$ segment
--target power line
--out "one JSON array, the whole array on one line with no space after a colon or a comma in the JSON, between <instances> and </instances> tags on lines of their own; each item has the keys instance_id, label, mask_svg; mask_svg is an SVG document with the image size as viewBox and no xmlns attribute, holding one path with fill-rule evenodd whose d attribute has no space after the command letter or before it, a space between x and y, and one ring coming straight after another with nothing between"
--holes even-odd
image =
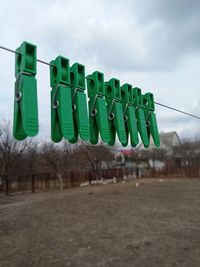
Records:
<instances>
[{"instance_id":1,"label":"power line","mask_svg":"<svg viewBox=\"0 0 200 267\"><path fill-rule=\"evenodd\" d=\"M191 117L195 118L200 120L200 116L195 115L181 110L176 108L171 107L167 105L156 102L154 102L155 104L171 110L178 112ZM0 49L16 54L20 54L20 53L16 51L3 46L0 46ZM54 66L53 65L43 60L39 59L37 59L37 62L50 66Z\"/></svg>"}]
</instances>

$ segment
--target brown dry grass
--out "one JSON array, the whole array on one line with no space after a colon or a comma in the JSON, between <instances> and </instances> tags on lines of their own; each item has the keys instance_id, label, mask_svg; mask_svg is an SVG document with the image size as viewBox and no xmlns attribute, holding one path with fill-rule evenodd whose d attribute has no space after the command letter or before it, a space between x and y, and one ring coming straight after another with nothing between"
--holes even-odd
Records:
<instances>
[{"instance_id":1,"label":"brown dry grass","mask_svg":"<svg viewBox=\"0 0 200 267\"><path fill-rule=\"evenodd\" d=\"M96 267L101 266L126 267L130 266L147 267L177 266L184 267L200 267L200 180L173 180L169 179L160 183L154 180L143 181L137 188L134 183L95 186L66 190L62 193L57 191L6 197L0 196L0 267L26 267L30 266L39 267L89 266Z\"/></svg>"}]
</instances>

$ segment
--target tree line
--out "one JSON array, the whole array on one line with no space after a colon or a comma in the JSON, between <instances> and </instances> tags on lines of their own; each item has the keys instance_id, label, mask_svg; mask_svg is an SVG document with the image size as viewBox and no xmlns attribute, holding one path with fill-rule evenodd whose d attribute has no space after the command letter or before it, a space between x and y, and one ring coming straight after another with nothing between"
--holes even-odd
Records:
<instances>
[{"instance_id":1,"label":"tree line","mask_svg":"<svg viewBox=\"0 0 200 267\"><path fill-rule=\"evenodd\" d=\"M109 147L102 144L96 146L92 146L81 141L76 144L71 145L68 141L64 140L60 143L56 144L51 141L42 141L35 138L29 138L20 142L15 140L12 135L11 123L5 120L0 123L0 176L12 176L42 173L54 173L61 182L62 187L62 174L68 171L86 169L90 170L91 174L96 179L101 166L102 161L108 162L114 160L114 153Z\"/></svg>"},{"instance_id":2,"label":"tree line","mask_svg":"<svg viewBox=\"0 0 200 267\"><path fill-rule=\"evenodd\" d=\"M60 143L56 144L51 141L42 141L35 138L29 138L21 142L15 140L12 135L11 123L5 120L0 123L0 176L3 177L31 174L35 174L50 173L55 174L60 181L62 188L62 177L65 172L80 170L89 170L90 175L87 179L91 180L100 178L101 174L102 162L104 163L104 168L107 163L107 168L111 167L113 163L118 161L117 154L114 148L101 144L94 146L88 144L81 141L76 144L71 145L68 141L64 140ZM177 147L173 147L173 153L168 156L166 151L159 149L148 150L137 152L137 149L133 149L131 154L127 157L125 155L125 161L131 161L138 164L145 160L159 160L165 162L165 167L162 171L172 175L175 173L183 171L189 175L193 172L192 176L198 175L200 171L200 139L192 142L189 140L183 141L181 145ZM153 171L151 175L155 175Z\"/></svg>"}]
</instances>

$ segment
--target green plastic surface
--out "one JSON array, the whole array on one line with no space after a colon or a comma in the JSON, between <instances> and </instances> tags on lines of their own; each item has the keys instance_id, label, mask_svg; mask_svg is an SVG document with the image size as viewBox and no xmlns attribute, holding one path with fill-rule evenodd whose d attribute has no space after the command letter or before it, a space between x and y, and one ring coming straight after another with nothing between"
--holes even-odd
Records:
<instances>
[{"instance_id":1,"label":"green plastic surface","mask_svg":"<svg viewBox=\"0 0 200 267\"><path fill-rule=\"evenodd\" d=\"M18 140L22 140L29 136L31 137L37 135L39 127L38 124L38 115L37 92L37 82L35 78L36 72L36 46L32 44L27 42L23 42L20 47L16 49L15 66L15 75L16 79L15 86L14 114L13 119L13 136Z\"/></svg>"},{"instance_id":2,"label":"green plastic surface","mask_svg":"<svg viewBox=\"0 0 200 267\"><path fill-rule=\"evenodd\" d=\"M128 142L129 135L130 133L130 138L131 146L134 147L139 143L138 133L136 117L135 110L133 103L132 86L129 84L124 84L121 88L121 95L123 107L124 114L125 124L127 139L127 146Z\"/></svg>"},{"instance_id":3,"label":"green plastic surface","mask_svg":"<svg viewBox=\"0 0 200 267\"><path fill-rule=\"evenodd\" d=\"M27 72L31 74L36 75L37 71L37 63L36 65L37 57L37 49L36 45L24 41L16 50L15 63L15 76L16 78L18 74L23 71L23 72Z\"/></svg>"},{"instance_id":4,"label":"green plastic surface","mask_svg":"<svg viewBox=\"0 0 200 267\"><path fill-rule=\"evenodd\" d=\"M154 98L152 93L145 93L147 94L143 95L143 102L145 110L145 116L147 128L147 130L149 141L150 139L150 135L152 136L154 143L158 148L160 145L160 138L157 123L156 116L154 112L155 111Z\"/></svg>"},{"instance_id":5,"label":"green plastic surface","mask_svg":"<svg viewBox=\"0 0 200 267\"><path fill-rule=\"evenodd\" d=\"M56 59L50 62L51 66L50 67L50 83L52 88L54 88L59 84L67 85L70 86L70 72L69 59L66 58L62 56L57 56Z\"/></svg>"},{"instance_id":6,"label":"green plastic surface","mask_svg":"<svg viewBox=\"0 0 200 267\"><path fill-rule=\"evenodd\" d=\"M104 76L101 72L95 71L92 75L88 75L87 78L87 87L89 99L89 111L90 133L90 141L93 145L98 143L99 133L103 142L108 143L109 143L110 139L110 134L108 120L105 96Z\"/></svg>"},{"instance_id":7,"label":"green plastic surface","mask_svg":"<svg viewBox=\"0 0 200 267\"><path fill-rule=\"evenodd\" d=\"M147 147L149 146L149 141L146 124L145 113L144 108L142 95L141 90L141 89L136 87L132 89L133 98L134 108L135 106L135 111L137 122L137 126L142 142L146 148Z\"/></svg>"},{"instance_id":8,"label":"green plastic surface","mask_svg":"<svg viewBox=\"0 0 200 267\"><path fill-rule=\"evenodd\" d=\"M110 141L107 143L111 146L115 144L116 134L117 133L119 140L124 147L127 143L127 136L124 121L123 110L121 100L121 96L120 81L114 78L109 81L105 83L106 89L105 95L107 104L107 108L109 121L110 137Z\"/></svg>"},{"instance_id":9,"label":"green plastic surface","mask_svg":"<svg viewBox=\"0 0 200 267\"><path fill-rule=\"evenodd\" d=\"M104 82L104 74L100 72L95 71L85 79L85 66L76 62L70 67L69 59L59 56L56 59L50 62L51 107L51 137L54 142L59 142L64 138L68 140L72 143L76 143L79 137L85 141L89 141L93 144L97 144L100 136L103 142L114 145L116 140L116 135L123 146L127 146L130 138L131 147L135 147L139 142L139 134L145 147L149 147L151 135L156 146L160 146L160 139L155 111L154 98L152 93L147 93L142 95L141 89L126 83L121 88L119 79L112 78L108 82ZM38 116L37 89L37 81L35 77L37 73L37 46L28 42L24 42L16 49L15 64L15 94L13 124L13 135L18 140L22 140L29 136L33 136L37 135L39 129ZM87 78L87 89L89 101L87 99L85 81Z\"/></svg>"},{"instance_id":10,"label":"green plastic surface","mask_svg":"<svg viewBox=\"0 0 200 267\"><path fill-rule=\"evenodd\" d=\"M63 137L68 140L74 138L74 129L72 111L71 88L67 87L62 86L64 85L59 85L58 89L57 90L57 98L56 98L59 103L59 105L57 109L53 109L53 102L54 90L52 90L51 95L51 136L53 141L55 142L59 142L61 141Z\"/></svg>"},{"instance_id":11,"label":"green plastic surface","mask_svg":"<svg viewBox=\"0 0 200 267\"><path fill-rule=\"evenodd\" d=\"M72 106L72 100L70 84L70 73L69 60L59 55L56 59L50 62L51 66L50 67L50 81L52 89L51 92L51 137L54 142L60 142L63 137L69 141L75 137L73 117Z\"/></svg>"},{"instance_id":12,"label":"green plastic surface","mask_svg":"<svg viewBox=\"0 0 200 267\"><path fill-rule=\"evenodd\" d=\"M77 142L78 136L79 134L81 139L85 141L89 141L90 139L90 130L88 114L87 106L86 95L84 92L85 88L85 70L84 66L78 63L74 63L70 70L71 83L72 91L72 97L73 103L72 103L74 111L73 114L74 129L75 133L75 137L71 139L68 140L72 143L73 143Z\"/></svg>"}]
</instances>

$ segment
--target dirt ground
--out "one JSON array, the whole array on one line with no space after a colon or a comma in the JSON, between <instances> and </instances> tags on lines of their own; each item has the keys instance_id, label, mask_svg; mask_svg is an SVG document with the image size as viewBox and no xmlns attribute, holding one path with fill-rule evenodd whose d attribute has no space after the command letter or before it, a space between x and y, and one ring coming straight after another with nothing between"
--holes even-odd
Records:
<instances>
[{"instance_id":1,"label":"dirt ground","mask_svg":"<svg viewBox=\"0 0 200 267\"><path fill-rule=\"evenodd\" d=\"M57 191L5 197L0 195L0 267L27 267L31 266L38 267L65 267L69 266L116 267L173 267L200 267L200 180L173 180L161 182L151 180L136 187L134 182L123 184L93 186L66 190L62 192Z\"/></svg>"}]
</instances>

